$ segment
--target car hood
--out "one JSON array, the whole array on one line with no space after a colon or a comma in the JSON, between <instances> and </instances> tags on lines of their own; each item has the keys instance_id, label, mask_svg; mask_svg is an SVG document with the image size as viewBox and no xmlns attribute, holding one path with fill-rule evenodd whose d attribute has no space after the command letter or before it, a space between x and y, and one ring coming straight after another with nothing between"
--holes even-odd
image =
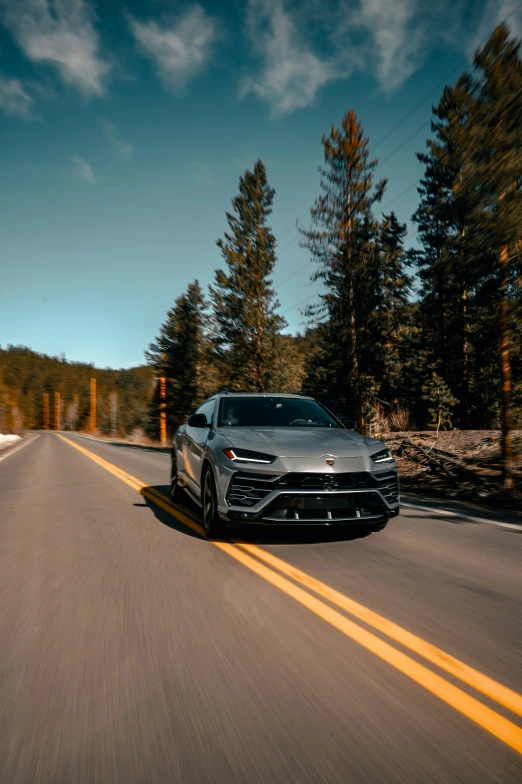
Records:
<instances>
[{"instance_id":1,"label":"car hood","mask_svg":"<svg viewBox=\"0 0 522 784\"><path fill-rule=\"evenodd\" d=\"M294 427L269 429L261 428L228 427L219 429L220 434L225 437L231 446L263 452L280 457L321 457L327 455L335 457L358 457L362 455L370 455L385 447L381 441L363 436L354 431L343 429L319 428L304 428Z\"/></svg>"}]
</instances>

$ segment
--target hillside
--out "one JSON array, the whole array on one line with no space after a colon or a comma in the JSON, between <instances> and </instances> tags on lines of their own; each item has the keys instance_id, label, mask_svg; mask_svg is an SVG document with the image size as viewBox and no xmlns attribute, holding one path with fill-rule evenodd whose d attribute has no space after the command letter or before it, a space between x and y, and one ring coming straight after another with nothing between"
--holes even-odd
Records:
<instances>
[{"instance_id":1,"label":"hillside","mask_svg":"<svg viewBox=\"0 0 522 784\"><path fill-rule=\"evenodd\" d=\"M23 429L38 429L43 427L43 410L44 392L50 395L52 423L54 393L59 391L61 399L61 424L64 429L85 429L89 426L90 379L95 377L97 384L97 425L100 433L110 433L112 428L111 411L116 413L116 433L121 435L147 427L149 407L155 383L152 369L146 365L128 369L100 369L91 364L67 361L64 357L53 357L38 353L25 346L8 346L4 349L0 348L0 432L18 432Z\"/></svg>"}]
</instances>

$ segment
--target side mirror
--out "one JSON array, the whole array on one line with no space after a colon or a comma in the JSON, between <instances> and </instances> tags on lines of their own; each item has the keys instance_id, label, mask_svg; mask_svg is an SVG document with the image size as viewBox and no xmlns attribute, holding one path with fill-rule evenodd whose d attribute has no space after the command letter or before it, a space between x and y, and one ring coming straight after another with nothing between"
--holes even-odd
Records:
<instances>
[{"instance_id":1,"label":"side mirror","mask_svg":"<svg viewBox=\"0 0 522 784\"><path fill-rule=\"evenodd\" d=\"M188 426L196 428L204 428L208 425L205 414L192 414L187 421Z\"/></svg>"},{"instance_id":2,"label":"side mirror","mask_svg":"<svg viewBox=\"0 0 522 784\"><path fill-rule=\"evenodd\" d=\"M341 416L340 419L345 428L350 429L354 429L354 420L350 417L345 416Z\"/></svg>"}]
</instances>

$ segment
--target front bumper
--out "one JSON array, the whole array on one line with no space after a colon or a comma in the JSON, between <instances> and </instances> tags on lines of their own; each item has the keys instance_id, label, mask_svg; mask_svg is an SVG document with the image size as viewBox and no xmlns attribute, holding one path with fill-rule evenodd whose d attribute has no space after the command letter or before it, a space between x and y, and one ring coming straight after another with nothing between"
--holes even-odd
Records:
<instances>
[{"instance_id":1,"label":"front bumper","mask_svg":"<svg viewBox=\"0 0 522 784\"><path fill-rule=\"evenodd\" d=\"M313 474L293 474L278 477L239 472L235 473L230 482L226 499L225 517L232 522L257 523L272 525L323 525L380 523L399 514L399 492L398 475L396 471L379 473L363 472L351 475L346 474L336 478L337 488L331 486L331 482Z\"/></svg>"}]
</instances>

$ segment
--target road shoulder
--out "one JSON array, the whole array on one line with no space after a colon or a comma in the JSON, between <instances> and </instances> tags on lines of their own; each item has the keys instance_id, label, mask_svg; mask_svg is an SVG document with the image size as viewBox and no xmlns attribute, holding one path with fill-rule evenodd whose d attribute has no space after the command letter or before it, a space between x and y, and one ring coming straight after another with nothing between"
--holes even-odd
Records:
<instances>
[{"instance_id":1,"label":"road shoulder","mask_svg":"<svg viewBox=\"0 0 522 784\"><path fill-rule=\"evenodd\" d=\"M24 435L22 441L12 445L13 446L8 447L0 452L0 462L6 459L38 438L40 434L39 433L35 433L30 435Z\"/></svg>"},{"instance_id":2,"label":"road shoulder","mask_svg":"<svg viewBox=\"0 0 522 784\"><path fill-rule=\"evenodd\" d=\"M433 511L442 516L456 517L456 516L473 522L494 525L498 525L502 527L522 527L522 513L513 510L486 508L480 505L442 497L438 499L419 495L413 493L401 494L401 506L405 508L425 509L427 511Z\"/></svg>"}]
</instances>

